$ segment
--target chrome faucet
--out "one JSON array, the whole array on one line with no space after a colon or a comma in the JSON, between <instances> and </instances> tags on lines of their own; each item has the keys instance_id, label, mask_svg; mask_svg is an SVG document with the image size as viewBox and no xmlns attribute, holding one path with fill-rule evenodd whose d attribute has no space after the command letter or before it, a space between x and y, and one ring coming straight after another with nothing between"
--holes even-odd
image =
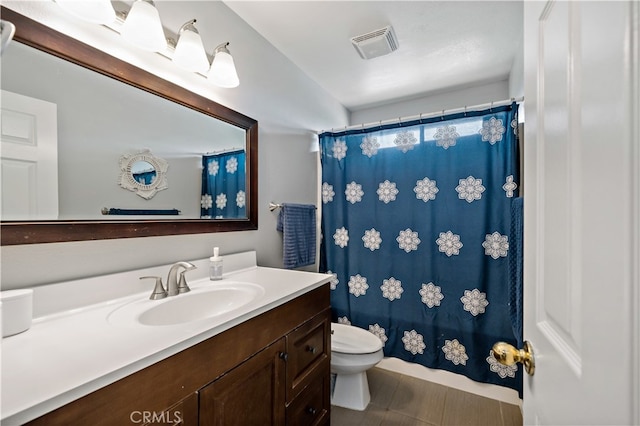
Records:
<instances>
[{"instance_id":1,"label":"chrome faucet","mask_svg":"<svg viewBox=\"0 0 640 426\"><path fill-rule=\"evenodd\" d=\"M188 286L184 277L184 273L190 270L196 269L196 266L191 263L187 262L177 262L171 266L168 276L167 281L167 296L173 296L190 291ZM182 268L186 269L180 273L180 279L178 282L178 270Z\"/></svg>"}]
</instances>

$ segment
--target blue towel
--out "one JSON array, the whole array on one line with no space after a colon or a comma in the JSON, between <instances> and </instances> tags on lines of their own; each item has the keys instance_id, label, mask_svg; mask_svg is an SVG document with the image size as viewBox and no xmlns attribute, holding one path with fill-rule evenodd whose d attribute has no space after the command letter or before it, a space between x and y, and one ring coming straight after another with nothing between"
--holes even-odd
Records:
<instances>
[{"instance_id":1,"label":"blue towel","mask_svg":"<svg viewBox=\"0 0 640 426\"><path fill-rule=\"evenodd\" d=\"M511 209L511 224L509 250L509 272L510 314L513 332L519 347L522 347L523 341L523 238L523 197L513 198Z\"/></svg>"},{"instance_id":2,"label":"blue towel","mask_svg":"<svg viewBox=\"0 0 640 426\"><path fill-rule=\"evenodd\" d=\"M311 265L315 263L316 249L316 208L314 205L292 204L282 204L277 223L277 230L283 232L283 260L284 268L291 269L303 266Z\"/></svg>"}]
</instances>

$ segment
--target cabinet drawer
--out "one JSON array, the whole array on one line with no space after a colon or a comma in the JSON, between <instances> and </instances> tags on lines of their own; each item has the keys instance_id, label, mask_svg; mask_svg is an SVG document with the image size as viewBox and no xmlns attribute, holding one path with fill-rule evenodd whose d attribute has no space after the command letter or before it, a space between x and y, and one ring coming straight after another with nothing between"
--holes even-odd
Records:
<instances>
[{"instance_id":1,"label":"cabinet drawer","mask_svg":"<svg viewBox=\"0 0 640 426\"><path fill-rule=\"evenodd\" d=\"M316 369L314 381L310 385L303 389L297 397L288 405L286 410L287 426L309 426L324 425L329 423L330 413L330 380L329 367L324 365L320 369Z\"/></svg>"},{"instance_id":2,"label":"cabinet drawer","mask_svg":"<svg viewBox=\"0 0 640 426\"><path fill-rule=\"evenodd\" d=\"M313 318L287 335L287 352L288 356L287 365L287 400L289 401L294 398L297 393L308 385L313 378L313 370L324 364L329 364L330 350L330 323L329 310L327 310Z\"/></svg>"}]
</instances>

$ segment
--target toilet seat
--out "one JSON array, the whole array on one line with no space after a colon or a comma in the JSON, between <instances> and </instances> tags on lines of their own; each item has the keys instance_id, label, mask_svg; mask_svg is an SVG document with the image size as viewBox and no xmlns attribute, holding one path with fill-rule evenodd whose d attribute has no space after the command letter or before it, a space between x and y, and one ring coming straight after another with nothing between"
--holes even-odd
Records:
<instances>
[{"instance_id":1,"label":"toilet seat","mask_svg":"<svg viewBox=\"0 0 640 426\"><path fill-rule=\"evenodd\" d=\"M346 354L368 354L377 352L381 350L383 346L382 342L378 337L366 330L345 324L331 323L332 336L331 343L331 351Z\"/></svg>"}]
</instances>

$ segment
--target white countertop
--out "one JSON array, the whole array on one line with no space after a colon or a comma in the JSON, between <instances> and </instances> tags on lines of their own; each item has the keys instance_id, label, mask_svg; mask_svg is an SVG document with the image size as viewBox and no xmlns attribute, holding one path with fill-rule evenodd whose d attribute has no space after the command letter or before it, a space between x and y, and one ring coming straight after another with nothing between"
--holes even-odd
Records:
<instances>
[{"instance_id":1,"label":"white countertop","mask_svg":"<svg viewBox=\"0 0 640 426\"><path fill-rule=\"evenodd\" d=\"M109 314L117 308L132 301L148 298L153 284L148 280L149 289L144 292L49 314L35 319L30 329L23 333L2 339L1 425L17 425L29 421L144 368L299 296L328 282L331 276L324 274L251 266L225 275L223 281L210 281L206 278L190 279L188 284L194 289L234 281L256 283L265 289L264 295L232 312L198 322L166 326L145 326L137 324L116 324L108 320ZM149 270L131 271L128 276L145 273Z\"/></svg>"}]
</instances>

